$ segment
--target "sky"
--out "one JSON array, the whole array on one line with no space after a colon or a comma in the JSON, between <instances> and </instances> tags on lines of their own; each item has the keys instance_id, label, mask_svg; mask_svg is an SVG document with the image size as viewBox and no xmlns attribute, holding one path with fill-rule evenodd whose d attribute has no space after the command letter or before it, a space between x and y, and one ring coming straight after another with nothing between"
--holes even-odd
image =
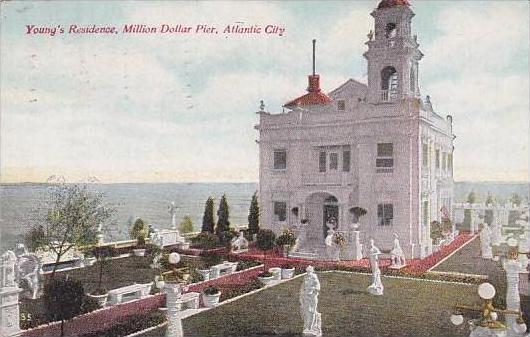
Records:
<instances>
[{"instance_id":1,"label":"sky","mask_svg":"<svg viewBox=\"0 0 530 337\"><path fill-rule=\"evenodd\" d=\"M280 113L282 104L304 93L311 68L311 39L317 39L317 67L323 89L329 92L351 78L366 82L366 62L362 55L366 49L367 33L374 27L371 13L379 1L294 2L159 2L158 1L13 1L0 3L0 182L41 182L51 175L61 175L72 181L95 175L101 182L173 182L258 181L257 114L260 100L264 100L268 111ZM411 1L414 13L413 31L425 56L420 63L420 89L422 96L429 95L436 111L443 116L453 115L455 135L454 174L456 181L528 181L529 155L529 3L525 1ZM238 22L242 25L277 26L285 29L284 34L261 34L249 36L218 34L27 34L27 25L68 28L73 24L83 27L93 25L115 26L120 32L125 24L143 24L147 26L206 25L220 29Z\"/></svg>"}]
</instances>

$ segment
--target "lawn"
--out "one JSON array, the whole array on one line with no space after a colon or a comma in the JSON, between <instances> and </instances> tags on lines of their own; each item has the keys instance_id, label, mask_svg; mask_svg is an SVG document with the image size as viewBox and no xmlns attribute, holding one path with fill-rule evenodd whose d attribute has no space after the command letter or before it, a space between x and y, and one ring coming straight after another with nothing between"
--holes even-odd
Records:
<instances>
[{"instance_id":1,"label":"lawn","mask_svg":"<svg viewBox=\"0 0 530 337\"><path fill-rule=\"evenodd\" d=\"M323 330L325 336L467 336L470 332L464 327L453 327L449 320L453 303L472 303L477 299L476 286L460 284L447 284L416 280L409 280L384 277L385 295L377 298L364 292L370 281L370 275L335 273L320 273L321 291L319 298L319 310L322 314ZM191 317L183 321L184 332L185 336L213 336L258 335L297 336L301 335L302 325L299 306L299 290L303 277L262 291L239 300Z\"/></svg>"}]
</instances>

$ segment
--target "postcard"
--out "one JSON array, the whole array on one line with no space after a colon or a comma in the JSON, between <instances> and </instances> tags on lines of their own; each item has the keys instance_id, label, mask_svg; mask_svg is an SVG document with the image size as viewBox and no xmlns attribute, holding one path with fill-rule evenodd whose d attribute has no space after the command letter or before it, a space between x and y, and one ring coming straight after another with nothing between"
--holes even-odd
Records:
<instances>
[{"instance_id":1,"label":"postcard","mask_svg":"<svg viewBox=\"0 0 530 337\"><path fill-rule=\"evenodd\" d=\"M79 336L526 336L530 320L529 129L529 66L530 6L528 1L474 0L242 1L2 0L0 10L0 337Z\"/></svg>"}]
</instances>

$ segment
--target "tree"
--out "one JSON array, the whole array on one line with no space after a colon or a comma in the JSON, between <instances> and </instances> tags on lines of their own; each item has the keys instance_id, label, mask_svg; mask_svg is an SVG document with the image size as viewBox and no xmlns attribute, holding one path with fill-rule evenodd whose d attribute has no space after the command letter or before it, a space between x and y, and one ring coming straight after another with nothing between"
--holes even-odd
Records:
<instances>
[{"instance_id":1,"label":"tree","mask_svg":"<svg viewBox=\"0 0 530 337\"><path fill-rule=\"evenodd\" d=\"M250 234L257 234L259 230L259 206L258 201L257 192L255 192L252 197L249 210L248 221L248 230Z\"/></svg>"},{"instance_id":2,"label":"tree","mask_svg":"<svg viewBox=\"0 0 530 337\"><path fill-rule=\"evenodd\" d=\"M217 225L215 230L217 235L220 236L222 233L230 230L229 212L229 208L227 200L225 195L223 193L223 197L222 195L219 205L219 208L217 213L218 217Z\"/></svg>"},{"instance_id":3,"label":"tree","mask_svg":"<svg viewBox=\"0 0 530 337\"><path fill-rule=\"evenodd\" d=\"M148 227L146 223L143 219L139 218L134 222L130 232L130 237L135 240L137 240L137 245L140 247L145 245L145 240L148 235L148 231L149 231Z\"/></svg>"},{"instance_id":4,"label":"tree","mask_svg":"<svg viewBox=\"0 0 530 337\"><path fill-rule=\"evenodd\" d=\"M471 204L476 202L476 195L474 191L471 191L468 195L467 202Z\"/></svg>"},{"instance_id":5,"label":"tree","mask_svg":"<svg viewBox=\"0 0 530 337\"><path fill-rule=\"evenodd\" d=\"M61 336L64 336L64 323L83 312L82 310L84 295L83 285L79 281L72 279L59 278L57 279L50 279L49 282L45 283L43 292L45 311L47 318L51 321L61 321Z\"/></svg>"},{"instance_id":6,"label":"tree","mask_svg":"<svg viewBox=\"0 0 530 337\"><path fill-rule=\"evenodd\" d=\"M181 222L179 226L179 231L182 233L188 233L193 232L194 228L193 227L193 223L192 219L188 216L185 216Z\"/></svg>"},{"instance_id":7,"label":"tree","mask_svg":"<svg viewBox=\"0 0 530 337\"><path fill-rule=\"evenodd\" d=\"M25 237L25 241L34 249L49 249L56 254L56 260L50 278L54 278L58 264L63 256L75 246L91 245L97 243L97 235L100 229L114 222L113 216L116 210L104 202L102 193L93 191L85 184L69 184L61 181L50 185L44 199L44 205L45 214L38 216L38 225L32 227Z\"/></svg>"},{"instance_id":8,"label":"tree","mask_svg":"<svg viewBox=\"0 0 530 337\"><path fill-rule=\"evenodd\" d=\"M102 295L108 292L102 285L102 279L104 267L107 261L112 257L117 255L116 251L113 247L107 246L99 246L95 247L93 251L95 256L99 263L99 270L98 285L96 291L92 295Z\"/></svg>"},{"instance_id":9,"label":"tree","mask_svg":"<svg viewBox=\"0 0 530 337\"><path fill-rule=\"evenodd\" d=\"M201 232L205 232L214 233L215 222L214 217L214 201L212 197L209 197L206 202L205 204L205 208L203 217L202 226Z\"/></svg>"},{"instance_id":10,"label":"tree","mask_svg":"<svg viewBox=\"0 0 530 337\"><path fill-rule=\"evenodd\" d=\"M257 243L257 247L264 252L264 256L266 255L266 251L270 250L274 248L276 236L274 232L272 230L268 229L262 229L257 233L257 237L256 239Z\"/></svg>"}]
</instances>

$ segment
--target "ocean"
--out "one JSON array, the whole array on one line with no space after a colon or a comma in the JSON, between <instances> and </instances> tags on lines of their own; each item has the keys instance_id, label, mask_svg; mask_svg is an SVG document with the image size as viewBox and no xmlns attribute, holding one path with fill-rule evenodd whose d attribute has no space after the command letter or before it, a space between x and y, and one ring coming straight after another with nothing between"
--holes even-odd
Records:
<instances>
[{"instance_id":1,"label":"ocean","mask_svg":"<svg viewBox=\"0 0 530 337\"><path fill-rule=\"evenodd\" d=\"M184 216L190 216L196 230L200 230L202 222L202 216L206 199L210 196L214 197L216 202L216 209L222 195L226 194L230 209L230 220L232 225L246 225L250 200L253 194L258 188L257 183L132 183L128 184L95 184L91 185L95 190L104 193L106 201L112 204L117 209L116 226L109 231L107 240L117 240L128 239L129 223L140 217L158 228L167 228L171 227L171 221L168 206L173 200L179 208L177 212L177 221L180 222ZM0 251L12 248L15 243L21 239L34 220L34 215L47 190L47 184L25 184L0 184ZM455 202L464 202L469 191L475 191L478 197L478 201L485 200L489 192L501 201L509 199L512 193L517 193L524 198L528 197L529 192L528 183L519 183L455 182Z\"/></svg>"}]
</instances>

